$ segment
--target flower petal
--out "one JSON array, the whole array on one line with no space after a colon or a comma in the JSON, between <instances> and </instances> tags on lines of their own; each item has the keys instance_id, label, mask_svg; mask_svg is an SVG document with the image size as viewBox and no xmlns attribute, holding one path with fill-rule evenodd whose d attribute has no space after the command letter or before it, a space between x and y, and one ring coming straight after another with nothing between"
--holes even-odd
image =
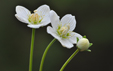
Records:
<instances>
[{"instance_id":1,"label":"flower petal","mask_svg":"<svg viewBox=\"0 0 113 71\"><path fill-rule=\"evenodd\" d=\"M34 24L30 24L26 26L28 26L28 27L37 29L38 28L43 27L41 26L46 26L44 24L32 25Z\"/></svg>"},{"instance_id":2,"label":"flower petal","mask_svg":"<svg viewBox=\"0 0 113 71\"><path fill-rule=\"evenodd\" d=\"M51 34L54 38L59 39L61 38L57 35L56 31L51 27L49 25L47 28L47 33Z\"/></svg>"},{"instance_id":3,"label":"flower petal","mask_svg":"<svg viewBox=\"0 0 113 71\"><path fill-rule=\"evenodd\" d=\"M72 48L73 46L73 45L68 39L64 39L57 35L57 34L53 28L49 26L47 28L47 33L51 34L51 35L59 41L62 45L63 46L68 48Z\"/></svg>"},{"instance_id":4,"label":"flower petal","mask_svg":"<svg viewBox=\"0 0 113 71\"><path fill-rule=\"evenodd\" d=\"M30 16L30 11L24 7L22 6L16 6L16 11L17 15L25 19L28 19L29 14Z\"/></svg>"},{"instance_id":5,"label":"flower petal","mask_svg":"<svg viewBox=\"0 0 113 71\"><path fill-rule=\"evenodd\" d=\"M48 5L44 5L40 6L37 10L37 13L41 16L49 15L50 9Z\"/></svg>"},{"instance_id":6,"label":"flower petal","mask_svg":"<svg viewBox=\"0 0 113 71\"><path fill-rule=\"evenodd\" d=\"M75 29L76 25L76 23L75 16L70 15L72 14L68 14L66 15L63 17L62 17L61 21L63 26L66 25L70 24L68 25L70 25L70 30L68 31L73 31Z\"/></svg>"},{"instance_id":7,"label":"flower petal","mask_svg":"<svg viewBox=\"0 0 113 71\"><path fill-rule=\"evenodd\" d=\"M45 15L41 22L41 24L46 25L50 23L50 18L47 14L46 17Z\"/></svg>"},{"instance_id":8,"label":"flower petal","mask_svg":"<svg viewBox=\"0 0 113 71\"><path fill-rule=\"evenodd\" d=\"M28 23L28 20L16 14L15 13L15 17L20 21L24 23Z\"/></svg>"},{"instance_id":9,"label":"flower petal","mask_svg":"<svg viewBox=\"0 0 113 71\"><path fill-rule=\"evenodd\" d=\"M51 10L50 13L50 18L52 27L56 30L58 27L59 21L59 17L56 13L55 11Z\"/></svg>"},{"instance_id":10,"label":"flower petal","mask_svg":"<svg viewBox=\"0 0 113 71\"><path fill-rule=\"evenodd\" d=\"M58 39L62 45L63 46L68 48L72 48L74 45L67 39L65 39L61 38L63 39Z\"/></svg>"},{"instance_id":11,"label":"flower petal","mask_svg":"<svg viewBox=\"0 0 113 71\"><path fill-rule=\"evenodd\" d=\"M83 38L82 35L79 34L75 32L75 36L79 38L79 39Z\"/></svg>"},{"instance_id":12,"label":"flower petal","mask_svg":"<svg viewBox=\"0 0 113 71\"><path fill-rule=\"evenodd\" d=\"M79 34L74 32L71 32L71 36L69 37L69 41L74 44L78 43L77 42L77 38L81 39L83 37Z\"/></svg>"},{"instance_id":13,"label":"flower petal","mask_svg":"<svg viewBox=\"0 0 113 71\"><path fill-rule=\"evenodd\" d=\"M40 27L40 25L36 25L28 24L30 25L26 25L31 28L35 28L35 29Z\"/></svg>"},{"instance_id":14,"label":"flower petal","mask_svg":"<svg viewBox=\"0 0 113 71\"><path fill-rule=\"evenodd\" d=\"M35 28L35 29L45 26L51 22L49 21L44 21L38 24L33 24L29 23L27 26L31 28Z\"/></svg>"}]
</instances>

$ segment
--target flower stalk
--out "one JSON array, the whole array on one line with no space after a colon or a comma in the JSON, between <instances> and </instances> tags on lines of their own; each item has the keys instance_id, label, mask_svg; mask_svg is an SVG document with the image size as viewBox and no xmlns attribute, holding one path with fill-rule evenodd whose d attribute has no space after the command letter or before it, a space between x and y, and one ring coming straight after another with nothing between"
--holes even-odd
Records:
<instances>
[{"instance_id":1,"label":"flower stalk","mask_svg":"<svg viewBox=\"0 0 113 71\"><path fill-rule=\"evenodd\" d=\"M32 71L32 66L33 58L33 54L34 42L35 34L35 30L36 29L32 28L32 32L31 43L30 53L29 66L29 71Z\"/></svg>"},{"instance_id":2,"label":"flower stalk","mask_svg":"<svg viewBox=\"0 0 113 71\"><path fill-rule=\"evenodd\" d=\"M55 41L57 39L54 38L49 44L45 50L43 54L41 62L39 71L42 71L43 66L46 55L50 47Z\"/></svg>"},{"instance_id":3,"label":"flower stalk","mask_svg":"<svg viewBox=\"0 0 113 71\"><path fill-rule=\"evenodd\" d=\"M77 49L68 59L63 65L60 70L61 71L65 70L64 69L67 65L72 59L79 51L79 49Z\"/></svg>"}]
</instances>

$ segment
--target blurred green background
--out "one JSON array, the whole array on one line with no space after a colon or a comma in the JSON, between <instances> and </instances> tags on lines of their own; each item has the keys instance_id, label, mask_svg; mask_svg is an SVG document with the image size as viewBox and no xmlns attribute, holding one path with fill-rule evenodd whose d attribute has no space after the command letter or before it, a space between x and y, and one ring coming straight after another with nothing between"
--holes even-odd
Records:
<instances>
[{"instance_id":1,"label":"blurred green background","mask_svg":"<svg viewBox=\"0 0 113 71\"><path fill-rule=\"evenodd\" d=\"M41 5L45 4L49 5L52 10L56 11L59 16L62 17L66 14L70 14L75 15L77 21L77 25L75 30L74 31L82 35L86 35L90 42L94 44L90 49L93 51L91 53L87 52L79 52L72 60L67 66L64 70L65 71L104 71L102 70L109 71L113 71L113 51L112 47L113 41L113 31L112 33L113 27L113 1L111 0L0 0L0 49L0 71L28 71L29 63L30 39L31 41L31 30L33 29L28 28L27 25L17 20L14 15L15 15L15 8L17 5L21 5L27 8L32 12ZM57 40L51 47L46 57L43 69L43 71L59 71L59 70L63 64L68 58L76 49L76 47L71 48L73 49L68 49L61 46L61 45ZM47 26L37 29L36 32L35 43L34 52L33 67L33 71L38 71L42 55L46 47L53 38L51 35L47 34L46 29Z\"/></svg>"}]
</instances>

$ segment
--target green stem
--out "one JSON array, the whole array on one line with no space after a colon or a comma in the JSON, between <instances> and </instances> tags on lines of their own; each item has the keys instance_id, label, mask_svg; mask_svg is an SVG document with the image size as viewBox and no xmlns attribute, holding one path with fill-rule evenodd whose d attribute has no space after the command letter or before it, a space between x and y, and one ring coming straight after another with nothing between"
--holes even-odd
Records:
<instances>
[{"instance_id":1,"label":"green stem","mask_svg":"<svg viewBox=\"0 0 113 71\"><path fill-rule=\"evenodd\" d=\"M32 66L33 58L33 54L34 42L35 34L35 30L36 29L32 28L32 32L31 43L30 53L29 66L29 71L32 71Z\"/></svg>"},{"instance_id":2,"label":"green stem","mask_svg":"<svg viewBox=\"0 0 113 71\"><path fill-rule=\"evenodd\" d=\"M63 71L66 66L72 59L79 51L79 49L77 49L68 59L61 68L60 71Z\"/></svg>"},{"instance_id":3,"label":"green stem","mask_svg":"<svg viewBox=\"0 0 113 71\"><path fill-rule=\"evenodd\" d=\"M49 44L45 50L43 54L41 62L39 71L42 71L43 66L46 55L50 47L55 41L57 39L53 39Z\"/></svg>"}]
</instances>

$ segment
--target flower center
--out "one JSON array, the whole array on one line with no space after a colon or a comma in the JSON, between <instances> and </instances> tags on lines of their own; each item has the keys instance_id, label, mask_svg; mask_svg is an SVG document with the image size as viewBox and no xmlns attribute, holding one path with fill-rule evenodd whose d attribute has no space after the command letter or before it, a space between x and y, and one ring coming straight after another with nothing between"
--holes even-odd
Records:
<instances>
[{"instance_id":1,"label":"flower center","mask_svg":"<svg viewBox=\"0 0 113 71\"><path fill-rule=\"evenodd\" d=\"M63 38L67 38L67 36L69 36L68 30L69 32L70 26L68 25L66 26L61 27L59 26L57 30L57 31L59 35Z\"/></svg>"},{"instance_id":2,"label":"flower center","mask_svg":"<svg viewBox=\"0 0 113 71\"><path fill-rule=\"evenodd\" d=\"M33 24L35 24L40 23L42 19L39 18L41 18L38 14L37 12L36 14L37 10L35 10L34 13L33 13L29 16L28 21Z\"/></svg>"}]
</instances>

